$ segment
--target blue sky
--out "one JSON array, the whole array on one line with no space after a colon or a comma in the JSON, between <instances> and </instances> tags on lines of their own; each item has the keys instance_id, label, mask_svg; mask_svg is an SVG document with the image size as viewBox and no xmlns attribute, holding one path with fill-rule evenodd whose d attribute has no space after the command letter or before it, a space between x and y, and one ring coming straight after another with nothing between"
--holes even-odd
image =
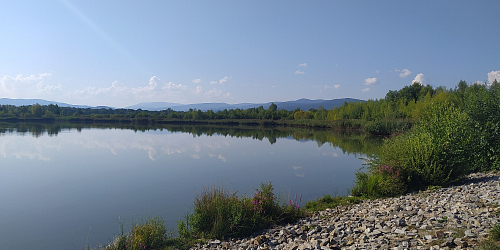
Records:
<instances>
[{"instance_id":1,"label":"blue sky","mask_svg":"<svg viewBox=\"0 0 500 250\"><path fill-rule=\"evenodd\" d=\"M60 0L56 1L7 1L2 4L0 19L0 98L38 98L75 104L123 107L142 102L158 101L179 103L222 102L230 103L284 101L303 98L316 99L357 98L365 100L383 98L388 91L400 89L416 80L432 86L455 87L461 79L471 83L479 81L488 83L494 79L500 79L500 1L229 1L91 1Z\"/></svg>"}]
</instances>

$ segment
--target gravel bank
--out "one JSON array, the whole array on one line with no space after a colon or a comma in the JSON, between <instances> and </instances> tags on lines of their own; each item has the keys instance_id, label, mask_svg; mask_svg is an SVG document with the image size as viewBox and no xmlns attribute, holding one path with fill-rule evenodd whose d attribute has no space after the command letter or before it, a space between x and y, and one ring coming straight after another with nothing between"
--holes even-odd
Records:
<instances>
[{"instance_id":1,"label":"gravel bank","mask_svg":"<svg viewBox=\"0 0 500 250\"><path fill-rule=\"evenodd\" d=\"M220 249L255 250L288 249L294 250L313 249L471 249L483 238L487 237L488 230L497 223L500 219L496 214L500 209L500 174L490 174L479 173L470 175L462 185L386 199L370 200L348 207L340 207L319 212L309 218L305 218L294 224L278 226L250 237L225 241L213 240L204 245L199 245L190 249Z\"/></svg>"}]
</instances>

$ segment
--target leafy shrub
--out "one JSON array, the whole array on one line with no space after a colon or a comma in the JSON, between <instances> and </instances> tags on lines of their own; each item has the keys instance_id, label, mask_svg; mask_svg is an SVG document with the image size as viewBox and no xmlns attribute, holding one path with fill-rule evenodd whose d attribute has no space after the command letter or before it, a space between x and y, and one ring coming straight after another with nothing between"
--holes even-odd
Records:
<instances>
[{"instance_id":1,"label":"leafy shrub","mask_svg":"<svg viewBox=\"0 0 500 250\"><path fill-rule=\"evenodd\" d=\"M365 131L373 135L389 135L394 134L401 133L410 129L413 125L413 121L406 119L384 119L372 121L366 124L364 128Z\"/></svg>"},{"instance_id":2,"label":"leafy shrub","mask_svg":"<svg viewBox=\"0 0 500 250\"><path fill-rule=\"evenodd\" d=\"M351 194L355 196L360 196L372 198L377 198L395 196L403 194L406 190L406 186L404 182L400 177L400 169L391 165L385 165L381 166L376 166L370 168L369 172L356 172L356 184L351 190Z\"/></svg>"},{"instance_id":3,"label":"leafy shrub","mask_svg":"<svg viewBox=\"0 0 500 250\"><path fill-rule=\"evenodd\" d=\"M477 133L475 138L478 142L475 148L471 148L475 157L472 162L473 171L487 171L495 169L500 171L500 146L500 121L500 86L497 82L488 88L484 85L475 84L466 89L464 96L464 111L470 116L474 123L473 126Z\"/></svg>"},{"instance_id":4,"label":"leafy shrub","mask_svg":"<svg viewBox=\"0 0 500 250\"><path fill-rule=\"evenodd\" d=\"M391 138L385 141L378 155L372 159L368 172L361 172L356 175L356 185L352 191L353 195L362 195L375 198L401 194L406 191L407 187L411 190L419 189L429 185L438 186L445 186L460 179L471 171L471 166L475 158L474 151L469 149L477 147L478 141L474 140L476 133L472 128L473 122L465 112L461 111L448 102L439 102L428 106L422 113L420 119L414 127L406 133ZM387 165L392 167L392 171L398 170L397 174L380 169Z\"/></svg>"},{"instance_id":5,"label":"leafy shrub","mask_svg":"<svg viewBox=\"0 0 500 250\"><path fill-rule=\"evenodd\" d=\"M429 185L436 185L443 186L458 180L470 172L469 166L473 157L469 150L475 146L473 138L474 132L471 128L471 120L465 113L455 108L449 103L437 103L428 107L423 114L416 127L409 131L409 133L392 138L383 145L378 159L373 162L380 164L386 162L396 162L397 166L401 169L402 178L406 178L408 185L413 188L418 188Z\"/></svg>"}]
</instances>

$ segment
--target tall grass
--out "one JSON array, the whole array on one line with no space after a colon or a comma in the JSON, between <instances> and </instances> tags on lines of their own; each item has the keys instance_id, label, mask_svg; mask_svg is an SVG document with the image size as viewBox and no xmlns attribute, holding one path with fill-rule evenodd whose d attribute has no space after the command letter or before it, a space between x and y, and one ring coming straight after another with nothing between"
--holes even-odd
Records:
<instances>
[{"instance_id":1,"label":"tall grass","mask_svg":"<svg viewBox=\"0 0 500 250\"><path fill-rule=\"evenodd\" d=\"M168 244L171 239L171 233L169 233L164 225L164 220L159 217L157 218L148 218L146 222L137 224L134 225L129 233L125 234L123 232L118 236L114 239L112 243L100 249L107 250L143 250L164 249Z\"/></svg>"},{"instance_id":2,"label":"tall grass","mask_svg":"<svg viewBox=\"0 0 500 250\"><path fill-rule=\"evenodd\" d=\"M215 186L212 188L205 188L202 194L197 196L194 203L194 212L190 217L191 221L183 226L190 224L191 228L189 234L197 237L222 239L228 237L244 236L249 234L254 231L263 229L273 224L277 224L285 222L292 222L301 217L305 216L305 212L300 207L300 201L294 200L287 204L280 202L273 192L273 187L271 183L263 183L253 196L238 197L235 192L231 192L224 188L219 188Z\"/></svg>"}]
</instances>

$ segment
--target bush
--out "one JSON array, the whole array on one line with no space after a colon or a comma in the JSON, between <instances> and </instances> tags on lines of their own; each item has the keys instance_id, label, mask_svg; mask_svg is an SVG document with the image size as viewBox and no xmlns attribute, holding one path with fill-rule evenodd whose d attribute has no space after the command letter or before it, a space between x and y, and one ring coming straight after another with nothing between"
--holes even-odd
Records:
<instances>
[{"instance_id":1,"label":"bush","mask_svg":"<svg viewBox=\"0 0 500 250\"><path fill-rule=\"evenodd\" d=\"M352 191L353 195L362 195L375 198L401 194L407 189L414 190L420 189L430 185L437 186L445 186L460 179L470 172L476 157L472 149L478 146L478 140L473 140L476 135L472 127L473 122L466 113L456 108L450 103L440 102L429 106L423 111L420 119L414 127L406 133L391 138L385 141L378 155L372 159L368 172L356 174L356 185ZM390 165L392 171L398 171L396 175L380 169Z\"/></svg>"},{"instance_id":2,"label":"bush","mask_svg":"<svg viewBox=\"0 0 500 250\"><path fill-rule=\"evenodd\" d=\"M224 239L226 237L234 237L247 235L256 230L260 230L265 228L272 224L277 224L285 222L292 222L305 215L304 211L300 209L300 201L294 200L287 204L280 204L273 192L273 188L271 183L263 183L252 197L238 197L235 192L226 191L224 188L220 189L215 186L211 189L206 188L202 194L195 199L194 206L194 212L191 217L191 221L182 225L185 229L189 223L192 229L191 234L196 237Z\"/></svg>"},{"instance_id":3,"label":"bush","mask_svg":"<svg viewBox=\"0 0 500 250\"><path fill-rule=\"evenodd\" d=\"M400 169L391 165L384 165L370 168L369 172L356 172L356 185L351 189L351 193L353 196L357 196L373 198L378 198L395 196L399 195L404 194L407 188L405 183L400 177Z\"/></svg>"},{"instance_id":4,"label":"bush","mask_svg":"<svg viewBox=\"0 0 500 250\"><path fill-rule=\"evenodd\" d=\"M364 128L365 131L373 135L388 135L401 133L410 129L413 125L413 121L406 119L393 119L391 120L387 119L383 119L381 120L372 121L368 123L367 123L365 127Z\"/></svg>"},{"instance_id":5,"label":"bush","mask_svg":"<svg viewBox=\"0 0 500 250\"><path fill-rule=\"evenodd\" d=\"M384 162L391 161L397 162L404 176L411 187L420 187L429 185L444 186L449 184L458 180L470 172L470 165L473 159L470 149L475 147L477 143L473 139L474 135L474 131L471 126L472 122L467 114L455 108L450 103L440 103L429 106L424 112L415 129L411 130L408 134L395 138L383 146L380 160Z\"/></svg>"},{"instance_id":6,"label":"bush","mask_svg":"<svg viewBox=\"0 0 500 250\"><path fill-rule=\"evenodd\" d=\"M474 122L473 127L477 131L476 139L478 142L477 146L471 149L474 153L475 158L472 163L473 171L479 171L500 170L500 147L497 146L500 145L500 87L498 83L492 85L489 89L484 85L479 85L475 84L470 86L464 93L464 109Z\"/></svg>"}]
</instances>

